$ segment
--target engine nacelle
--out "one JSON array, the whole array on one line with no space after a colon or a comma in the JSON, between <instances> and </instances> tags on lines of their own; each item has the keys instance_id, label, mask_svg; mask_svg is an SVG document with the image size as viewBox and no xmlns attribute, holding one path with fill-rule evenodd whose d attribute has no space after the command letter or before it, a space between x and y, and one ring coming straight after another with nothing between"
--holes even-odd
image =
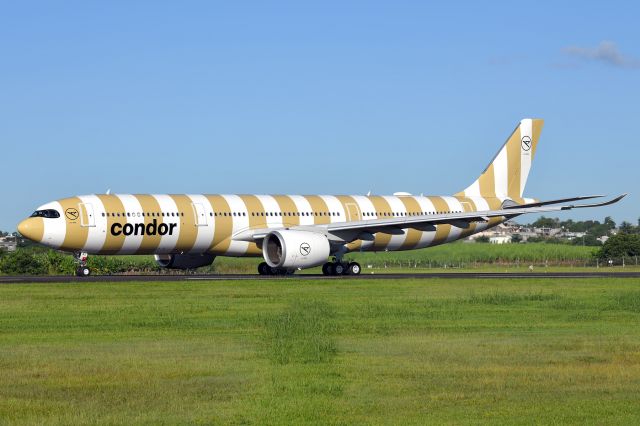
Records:
<instances>
[{"instance_id":1,"label":"engine nacelle","mask_svg":"<svg viewBox=\"0 0 640 426\"><path fill-rule=\"evenodd\" d=\"M155 255L155 260L160 267L171 269L180 269L184 270L189 269L194 269L200 267L207 266L213 263L215 256L210 254L171 254L167 255Z\"/></svg>"},{"instance_id":2,"label":"engine nacelle","mask_svg":"<svg viewBox=\"0 0 640 426\"><path fill-rule=\"evenodd\" d=\"M275 268L284 268L288 269L301 268L309 268L321 265L326 262L330 252L330 245L327 237L321 234L309 231L287 230L277 230L270 233L265 237L262 245L263 257L268 265Z\"/></svg>"}]
</instances>

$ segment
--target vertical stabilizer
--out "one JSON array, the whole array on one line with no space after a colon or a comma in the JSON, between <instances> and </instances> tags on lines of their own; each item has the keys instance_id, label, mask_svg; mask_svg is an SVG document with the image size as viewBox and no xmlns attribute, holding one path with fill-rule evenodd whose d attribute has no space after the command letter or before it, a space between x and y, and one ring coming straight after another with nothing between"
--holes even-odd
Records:
<instances>
[{"instance_id":1,"label":"vertical stabilizer","mask_svg":"<svg viewBox=\"0 0 640 426\"><path fill-rule=\"evenodd\" d=\"M477 180L462 192L455 195L470 197L498 198L503 199L509 198L521 202L533 160L535 156L537 145L543 125L543 119L523 119L493 160Z\"/></svg>"}]
</instances>

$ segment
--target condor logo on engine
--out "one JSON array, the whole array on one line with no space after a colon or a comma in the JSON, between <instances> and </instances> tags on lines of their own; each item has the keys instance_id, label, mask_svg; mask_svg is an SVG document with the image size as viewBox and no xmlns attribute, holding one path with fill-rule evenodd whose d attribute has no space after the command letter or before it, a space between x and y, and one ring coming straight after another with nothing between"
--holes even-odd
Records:
<instances>
[{"instance_id":1,"label":"condor logo on engine","mask_svg":"<svg viewBox=\"0 0 640 426\"><path fill-rule=\"evenodd\" d=\"M135 224L127 223L123 225L119 223L115 223L111 226L110 231L113 236L126 235L124 236L137 235L158 235L162 236L167 235L172 235L177 224L173 223L169 224L165 223L158 224L156 219L153 219L153 221L145 225L144 223L137 223Z\"/></svg>"},{"instance_id":2,"label":"condor logo on engine","mask_svg":"<svg viewBox=\"0 0 640 426\"><path fill-rule=\"evenodd\" d=\"M311 250L310 244L303 242L300 246L300 251L301 255L306 256L307 256L310 254Z\"/></svg>"}]
</instances>

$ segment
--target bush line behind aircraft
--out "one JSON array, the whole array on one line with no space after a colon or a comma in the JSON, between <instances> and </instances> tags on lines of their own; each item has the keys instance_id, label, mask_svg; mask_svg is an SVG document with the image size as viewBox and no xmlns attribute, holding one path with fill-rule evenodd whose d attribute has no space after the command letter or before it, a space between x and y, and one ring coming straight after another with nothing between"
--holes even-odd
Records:
<instances>
[{"instance_id":1,"label":"bush line behind aircraft","mask_svg":"<svg viewBox=\"0 0 640 426\"><path fill-rule=\"evenodd\" d=\"M391 196L333 195L206 195L98 194L66 198L40 206L31 216L20 223L18 229L23 236L52 248L73 253L79 264L77 275L84 276L91 274L86 262L89 254L153 254L160 265L167 268L190 269L211 264L217 256L262 256L264 260L257 269L261 275L276 274L323 265L322 270L325 275L360 274L361 268L357 262L343 263L342 258L348 252L411 250L451 242L488 229L522 214L548 212L609 205L622 199L624 195L603 203L575 205L565 203L596 198L601 196L575 197L544 202L522 197L543 125L541 119L523 119L479 178L466 189L452 196L416 196L399 192Z\"/></svg>"}]
</instances>

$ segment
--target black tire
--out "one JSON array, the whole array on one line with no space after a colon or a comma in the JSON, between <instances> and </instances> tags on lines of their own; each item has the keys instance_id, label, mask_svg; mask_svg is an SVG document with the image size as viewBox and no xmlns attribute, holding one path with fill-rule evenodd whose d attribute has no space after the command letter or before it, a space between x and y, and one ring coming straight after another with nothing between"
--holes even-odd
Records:
<instances>
[{"instance_id":1,"label":"black tire","mask_svg":"<svg viewBox=\"0 0 640 426\"><path fill-rule=\"evenodd\" d=\"M261 262L258 266L258 271L259 275L268 275L269 273L269 267L267 263L265 262Z\"/></svg>"},{"instance_id":2,"label":"black tire","mask_svg":"<svg viewBox=\"0 0 640 426\"><path fill-rule=\"evenodd\" d=\"M347 270L350 276L351 275L360 275L361 271L361 267L359 263L355 262L352 262L348 264Z\"/></svg>"},{"instance_id":3,"label":"black tire","mask_svg":"<svg viewBox=\"0 0 640 426\"><path fill-rule=\"evenodd\" d=\"M331 268L332 264L329 262L328 262L324 264L323 263L322 270L323 275L331 275Z\"/></svg>"},{"instance_id":4,"label":"black tire","mask_svg":"<svg viewBox=\"0 0 640 426\"><path fill-rule=\"evenodd\" d=\"M270 266L268 266L268 269L269 275L274 275L272 276L278 275L280 274L280 270L279 268L275 268Z\"/></svg>"},{"instance_id":5,"label":"black tire","mask_svg":"<svg viewBox=\"0 0 640 426\"><path fill-rule=\"evenodd\" d=\"M332 266L332 270L333 274L331 275L342 275L346 273L347 269L344 264L340 263L336 263Z\"/></svg>"},{"instance_id":6,"label":"black tire","mask_svg":"<svg viewBox=\"0 0 640 426\"><path fill-rule=\"evenodd\" d=\"M90 275L91 274L91 270L87 267L86 266L82 267L79 267L76 272L76 275L79 277L86 277Z\"/></svg>"}]
</instances>

